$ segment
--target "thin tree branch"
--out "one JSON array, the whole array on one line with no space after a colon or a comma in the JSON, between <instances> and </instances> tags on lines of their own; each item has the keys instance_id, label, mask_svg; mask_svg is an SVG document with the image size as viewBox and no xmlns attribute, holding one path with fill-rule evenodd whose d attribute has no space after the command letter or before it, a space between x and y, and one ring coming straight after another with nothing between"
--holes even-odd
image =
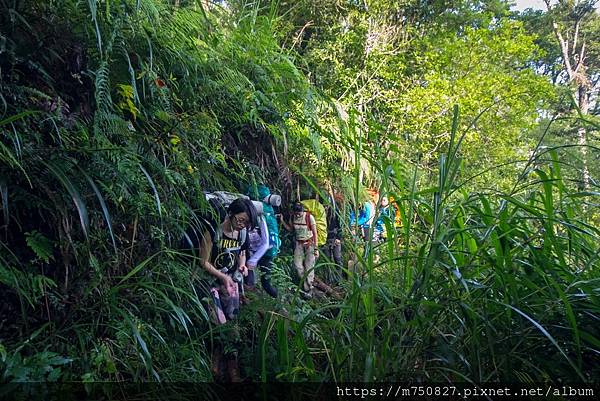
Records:
<instances>
[{"instance_id":1,"label":"thin tree branch","mask_svg":"<svg viewBox=\"0 0 600 401\"><path fill-rule=\"evenodd\" d=\"M572 51L573 55L575 56L578 39L580 24L581 18L577 19L575 26L575 31L574 35Z\"/></svg>"},{"instance_id":2,"label":"thin tree branch","mask_svg":"<svg viewBox=\"0 0 600 401\"><path fill-rule=\"evenodd\" d=\"M575 67L574 74L578 74L579 69L583 63L585 55L585 47L586 43L584 42L583 42L577 63Z\"/></svg>"}]
</instances>

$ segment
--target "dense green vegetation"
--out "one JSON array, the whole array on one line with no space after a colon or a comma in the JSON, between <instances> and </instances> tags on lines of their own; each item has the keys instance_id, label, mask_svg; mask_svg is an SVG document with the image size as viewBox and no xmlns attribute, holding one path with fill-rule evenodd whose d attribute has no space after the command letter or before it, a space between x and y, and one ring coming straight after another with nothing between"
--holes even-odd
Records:
<instances>
[{"instance_id":1,"label":"dense green vegetation","mask_svg":"<svg viewBox=\"0 0 600 401\"><path fill-rule=\"evenodd\" d=\"M358 269L334 283L344 296L306 301L297 295L289 253L278 256L275 279L283 294L277 301L257 295L239 317L244 347L240 356L243 376L256 381L374 380L499 381L594 381L600 377L600 226L598 178L598 40L600 19L591 1L561 2L550 11L513 14L504 1L233 1L226 4L195 0L52 0L46 1L0 0L0 320L0 370L4 381L70 380L81 381L212 381L210 353L213 342L231 329L210 324L202 282L206 276L195 258L179 250L182 234L208 210L202 190L243 190L249 182L265 181L288 201L312 187L342 190L349 210L366 186L394 196L403 220L389 241L372 248L345 241L345 258L358 254ZM583 33L569 48L584 61L568 72L557 36L572 39ZM339 276L322 257L316 275L330 279Z\"/></svg>"}]
</instances>

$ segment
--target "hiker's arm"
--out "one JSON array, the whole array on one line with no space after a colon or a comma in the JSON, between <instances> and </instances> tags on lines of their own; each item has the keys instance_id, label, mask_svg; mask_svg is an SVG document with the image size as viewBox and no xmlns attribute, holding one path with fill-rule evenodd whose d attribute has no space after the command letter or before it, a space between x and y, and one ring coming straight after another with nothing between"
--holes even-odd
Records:
<instances>
[{"instance_id":1,"label":"hiker's arm","mask_svg":"<svg viewBox=\"0 0 600 401\"><path fill-rule=\"evenodd\" d=\"M249 273L248 272L246 265L246 250L241 250L238 257L238 267L240 272L245 276Z\"/></svg>"},{"instance_id":2,"label":"hiker's arm","mask_svg":"<svg viewBox=\"0 0 600 401\"><path fill-rule=\"evenodd\" d=\"M341 228L337 228L335 231L334 235L334 239L336 243L340 243L342 239L342 232Z\"/></svg>"},{"instance_id":3,"label":"hiker's arm","mask_svg":"<svg viewBox=\"0 0 600 401\"><path fill-rule=\"evenodd\" d=\"M229 292L231 287L233 290L233 280L228 275L221 272L213 266L210 262L210 258L213 244L210 234L207 229L204 233L202 237L202 241L200 245L200 254L201 264L204 269L210 274L220 280L225 286Z\"/></svg>"},{"instance_id":4,"label":"hiker's arm","mask_svg":"<svg viewBox=\"0 0 600 401\"><path fill-rule=\"evenodd\" d=\"M282 223L284 227L287 231L292 232L293 230L293 228L284 220L282 215L278 215L279 217L280 222Z\"/></svg>"}]
</instances>

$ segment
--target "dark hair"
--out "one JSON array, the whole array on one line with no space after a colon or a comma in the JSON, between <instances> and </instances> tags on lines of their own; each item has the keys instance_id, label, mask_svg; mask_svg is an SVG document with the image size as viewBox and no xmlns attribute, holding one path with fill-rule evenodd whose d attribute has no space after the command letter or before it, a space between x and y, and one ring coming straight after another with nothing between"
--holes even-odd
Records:
<instances>
[{"instance_id":1,"label":"dark hair","mask_svg":"<svg viewBox=\"0 0 600 401\"><path fill-rule=\"evenodd\" d=\"M258 217L257 212L251 200L242 198L237 198L230 204L228 208L228 214L233 215L246 212L249 218L250 230L258 226Z\"/></svg>"},{"instance_id":2,"label":"dark hair","mask_svg":"<svg viewBox=\"0 0 600 401\"><path fill-rule=\"evenodd\" d=\"M293 212L300 212L304 211L304 207L302 203L298 202L296 202L293 206Z\"/></svg>"}]
</instances>

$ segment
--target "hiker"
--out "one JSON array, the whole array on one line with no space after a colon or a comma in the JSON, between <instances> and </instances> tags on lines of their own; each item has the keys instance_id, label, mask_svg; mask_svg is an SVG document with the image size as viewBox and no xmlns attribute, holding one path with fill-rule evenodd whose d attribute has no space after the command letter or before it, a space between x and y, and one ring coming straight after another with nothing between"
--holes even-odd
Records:
<instances>
[{"instance_id":1,"label":"hiker","mask_svg":"<svg viewBox=\"0 0 600 401\"><path fill-rule=\"evenodd\" d=\"M202 266L208 273L217 278L218 282L210 290L214 306L215 322L220 325L234 319L238 314L240 301L239 296L240 290L239 285L243 283L243 274L247 274L246 261L246 251L249 245L247 231L257 226L257 214L254 206L250 200L238 198L229 205L226 215L216 227L211 227L204 232L200 246L200 255ZM222 344L229 352L227 356L227 369L230 381L235 382L240 381L239 370L237 360L237 350L240 346L239 333L224 341L233 342L226 347ZM222 350L217 348L213 354L213 370L218 376Z\"/></svg>"},{"instance_id":2,"label":"hiker","mask_svg":"<svg viewBox=\"0 0 600 401\"><path fill-rule=\"evenodd\" d=\"M254 290L256 284L255 269L261 259L269 248L269 234L266 221L263 215L263 206L262 202L253 202L257 213L258 226L248 231L248 239L249 243L248 250L249 255L246 262L246 266L248 269L248 273L244 280L248 290Z\"/></svg>"},{"instance_id":3,"label":"hiker","mask_svg":"<svg viewBox=\"0 0 600 401\"><path fill-rule=\"evenodd\" d=\"M270 189L266 186L261 184L254 188L249 187L247 193L253 200L262 201L262 212L268 233L268 246L265 253L258 259L257 263L261 272L260 277L262 287L272 298L277 298L278 294L277 288L272 285L270 280L272 271L274 267L273 259L278 254L281 243L275 209L281 205L281 197L276 194L271 194ZM256 265L253 257L247 262L248 268L253 269Z\"/></svg>"},{"instance_id":4,"label":"hiker","mask_svg":"<svg viewBox=\"0 0 600 401\"><path fill-rule=\"evenodd\" d=\"M363 241L367 241L369 234L370 226L375 216L375 208L372 202L367 200L363 204L358 211L358 219L356 216L354 210L351 210L350 215L350 225L352 229L355 234L360 235ZM358 229L358 233L356 233L356 229Z\"/></svg>"},{"instance_id":5,"label":"hiker","mask_svg":"<svg viewBox=\"0 0 600 401\"><path fill-rule=\"evenodd\" d=\"M315 218L310 213L306 211L302 203L298 202L293 205L291 224L281 219L282 223L287 231L295 231L294 265L301 281L304 277L303 288L304 297L311 298L313 294L314 268L315 261L319 254L317 243L317 228Z\"/></svg>"},{"instance_id":6,"label":"hiker","mask_svg":"<svg viewBox=\"0 0 600 401\"><path fill-rule=\"evenodd\" d=\"M370 228L375 216L375 206L370 199L370 196L366 190L360 190L357 201L360 205L356 211L353 207L350 211L350 219L349 219L353 241L356 244L364 245L365 257L370 250L370 246L372 237L370 235ZM348 264L348 271L355 273L357 273L360 267L359 260L358 249L353 250L355 251L349 253Z\"/></svg>"},{"instance_id":7,"label":"hiker","mask_svg":"<svg viewBox=\"0 0 600 401\"><path fill-rule=\"evenodd\" d=\"M394 206L390 204L389 200L387 196L382 196L378 213L378 217L376 221L374 226L373 237L374 241L379 241L383 242L387 239L388 235L385 222L387 220L389 224L393 227L395 226L396 210Z\"/></svg>"},{"instance_id":8,"label":"hiker","mask_svg":"<svg viewBox=\"0 0 600 401\"><path fill-rule=\"evenodd\" d=\"M339 218L340 213L339 208L341 204L341 196L337 193L330 197L330 203L326 206L327 226L327 238L325 246L322 248L323 252L327 258L334 262L337 267L342 268L342 257L341 253L342 237L342 230Z\"/></svg>"},{"instance_id":9,"label":"hiker","mask_svg":"<svg viewBox=\"0 0 600 401\"><path fill-rule=\"evenodd\" d=\"M327 241L327 219L326 210L324 206L319 202L318 197L314 197L316 198L306 199L301 201L305 211L309 212L314 218L316 223L317 235L317 239L316 243L319 248L325 245Z\"/></svg>"}]
</instances>

